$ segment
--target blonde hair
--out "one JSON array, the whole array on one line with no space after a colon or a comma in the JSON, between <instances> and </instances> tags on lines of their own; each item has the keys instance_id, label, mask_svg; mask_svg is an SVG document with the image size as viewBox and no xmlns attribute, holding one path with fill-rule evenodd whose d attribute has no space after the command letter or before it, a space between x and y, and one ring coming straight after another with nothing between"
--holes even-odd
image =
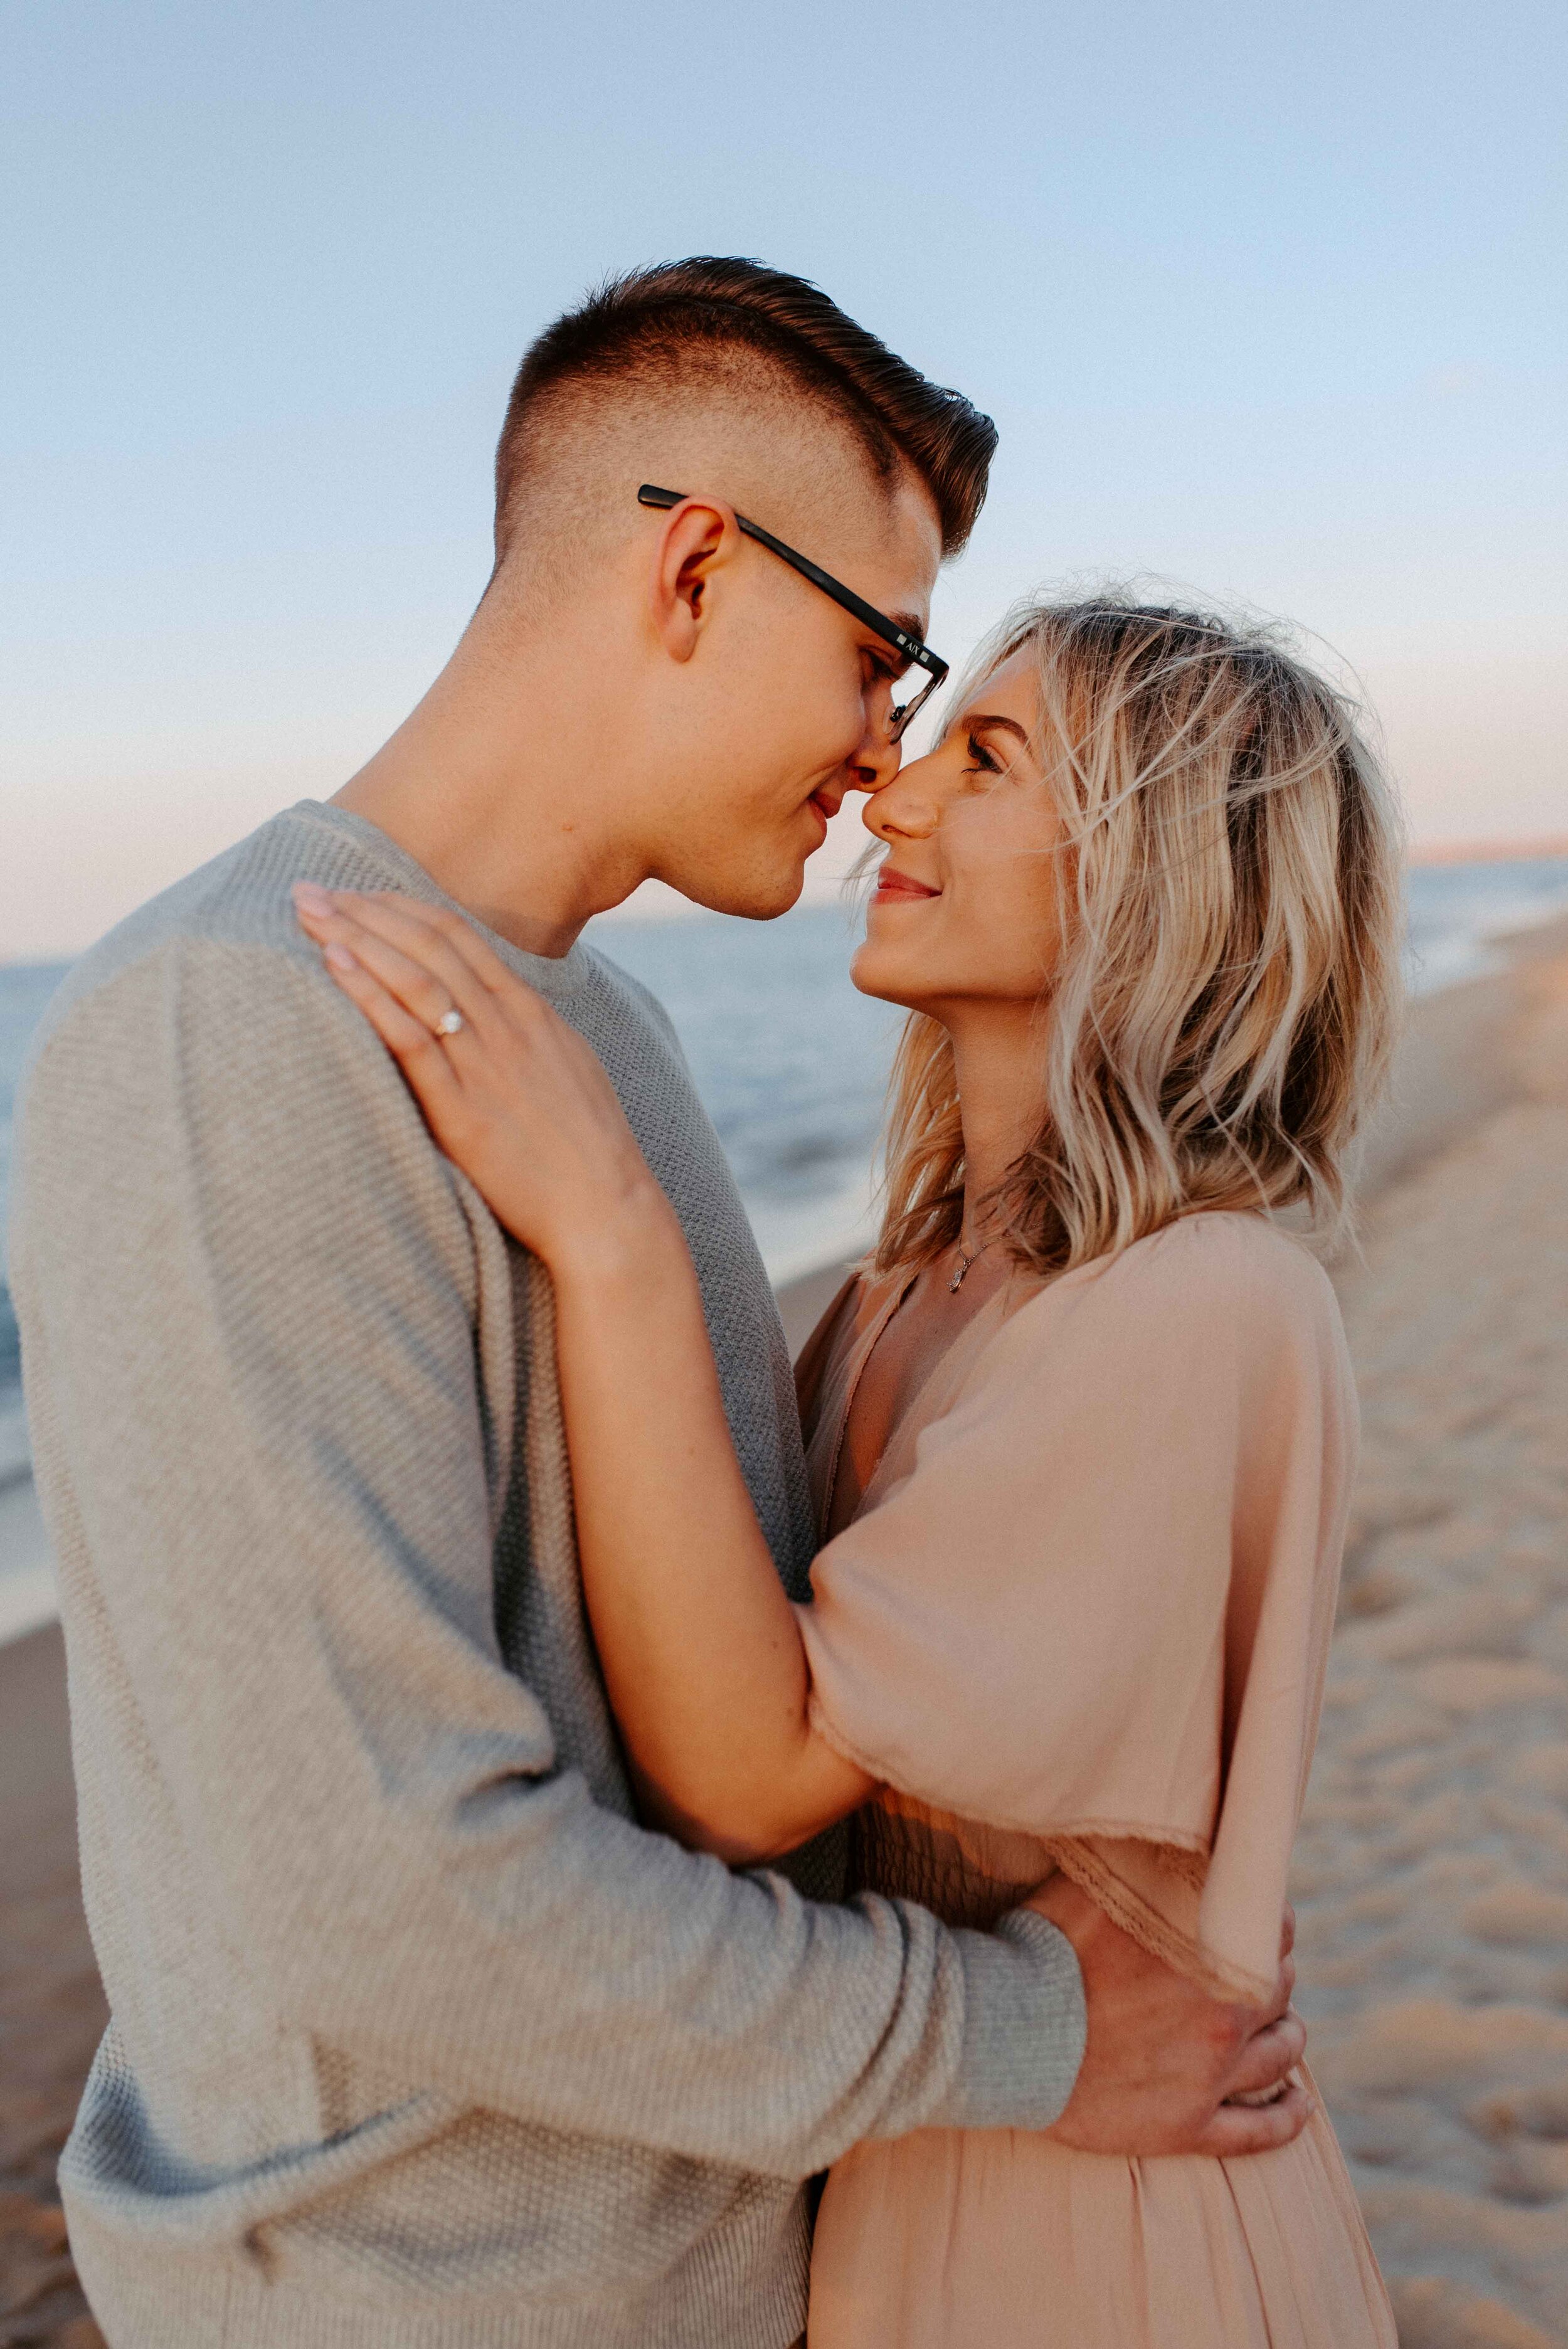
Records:
<instances>
[{"instance_id":1,"label":"blonde hair","mask_svg":"<svg viewBox=\"0 0 1568 2349\"><path fill-rule=\"evenodd\" d=\"M1188 1213L1225 1208L1278 1209L1304 1201L1315 1223L1336 1229L1345 1216L1345 1152L1385 1071L1400 1003L1401 841L1393 797L1350 703L1265 630L1107 595L1078 602L1025 604L1009 614L975 661L969 690L1020 650L1037 663L1040 718L1035 743L1063 831L1056 862L1062 950L1042 1007L1045 1112L1036 1135L985 1206L985 1224L1035 1272L1053 1274L1117 1251ZM929 1263L960 1236L964 1208L963 1137L952 1043L938 1021L917 1012L907 1021L895 1059L883 1152L886 1213L874 1262L879 1270Z\"/></svg>"}]
</instances>

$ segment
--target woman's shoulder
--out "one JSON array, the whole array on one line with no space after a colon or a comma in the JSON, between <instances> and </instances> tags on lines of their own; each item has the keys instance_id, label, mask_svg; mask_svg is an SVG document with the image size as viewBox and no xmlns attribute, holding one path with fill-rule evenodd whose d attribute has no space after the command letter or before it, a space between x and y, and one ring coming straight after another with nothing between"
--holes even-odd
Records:
<instances>
[{"instance_id":1,"label":"woman's shoulder","mask_svg":"<svg viewBox=\"0 0 1568 2349\"><path fill-rule=\"evenodd\" d=\"M1197 1475L1245 1430L1350 1423L1355 1413L1353 1375L1335 1293L1321 1266L1299 1242L1250 1214L1212 1213L1181 1219L1122 1250L1048 1282L1009 1317L975 1368L966 1396L970 1415L1016 1426L1022 1443L1052 1427L1062 1441L1132 1472L1165 1442L1171 1476Z\"/></svg>"},{"instance_id":2,"label":"woman's shoulder","mask_svg":"<svg viewBox=\"0 0 1568 2349\"><path fill-rule=\"evenodd\" d=\"M1057 1349L1069 1330L1082 1341L1106 1345L1119 1337L1146 1357L1173 1348L1179 1355L1209 1350L1222 1342L1309 1338L1336 1350L1341 1341L1337 1299L1320 1263L1300 1241L1256 1212L1217 1211L1181 1217L1124 1248L1058 1278L1032 1299L1037 1311L1016 1315L1020 1336L1049 1351Z\"/></svg>"},{"instance_id":3,"label":"woman's shoulder","mask_svg":"<svg viewBox=\"0 0 1568 2349\"><path fill-rule=\"evenodd\" d=\"M1121 1261L1133 1278L1147 1278L1199 1290L1233 1289L1261 1299L1332 1300L1334 1291L1322 1265L1302 1240L1261 1212L1230 1210L1197 1213L1179 1218L1125 1251Z\"/></svg>"},{"instance_id":4,"label":"woman's shoulder","mask_svg":"<svg viewBox=\"0 0 1568 2349\"><path fill-rule=\"evenodd\" d=\"M1260 1211L1219 1210L1181 1216L1100 1263L1117 1283L1200 1297L1234 1294L1290 1299L1332 1297L1332 1288L1321 1265L1304 1242Z\"/></svg>"}]
</instances>

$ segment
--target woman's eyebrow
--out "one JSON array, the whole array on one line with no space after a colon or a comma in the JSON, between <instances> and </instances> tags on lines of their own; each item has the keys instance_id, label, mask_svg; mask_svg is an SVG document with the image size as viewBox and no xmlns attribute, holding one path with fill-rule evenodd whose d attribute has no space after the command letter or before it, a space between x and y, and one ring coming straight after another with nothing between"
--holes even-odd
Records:
<instances>
[{"instance_id":1,"label":"woman's eyebrow","mask_svg":"<svg viewBox=\"0 0 1568 2349\"><path fill-rule=\"evenodd\" d=\"M1017 722L1004 715L975 712L966 712L962 722L972 729L985 728L998 728L1012 733L1021 745L1027 746L1029 738L1026 730Z\"/></svg>"}]
</instances>

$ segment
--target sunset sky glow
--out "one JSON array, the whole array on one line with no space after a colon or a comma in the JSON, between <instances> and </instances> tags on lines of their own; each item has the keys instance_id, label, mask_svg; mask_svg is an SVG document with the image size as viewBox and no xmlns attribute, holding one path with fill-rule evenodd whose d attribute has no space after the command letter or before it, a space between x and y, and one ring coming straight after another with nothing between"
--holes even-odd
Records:
<instances>
[{"instance_id":1,"label":"sunset sky glow","mask_svg":"<svg viewBox=\"0 0 1568 2349\"><path fill-rule=\"evenodd\" d=\"M472 608L487 573L490 456L510 374L529 336L607 269L694 251L753 253L810 275L912 358L988 407L1004 433L991 500L971 551L941 587L932 640L958 657L1014 594L1042 582L1142 576L1299 620L1361 679L1382 720L1418 842L1568 833L1564 222L1568 15L1558 5L1158 6L797 1L777 12L717 4L406 5L406 0L270 0L260 9L64 0L9 16L1 111L10 357L1 562L8 677L0 757L0 959L67 952L283 803L334 790L418 697Z\"/></svg>"}]
</instances>

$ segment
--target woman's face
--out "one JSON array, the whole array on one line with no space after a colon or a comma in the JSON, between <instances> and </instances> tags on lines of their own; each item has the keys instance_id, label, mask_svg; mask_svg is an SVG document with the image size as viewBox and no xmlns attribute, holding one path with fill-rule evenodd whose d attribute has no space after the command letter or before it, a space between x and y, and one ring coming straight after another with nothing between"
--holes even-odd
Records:
<instances>
[{"instance_id":1,"label":"woman's face","mask_svg":"<svg viewBox=\"0 0 1568 2349\"><path fill-rule=\"evenodd\" d=\"M1011 1005L1033 1010L1048 983L1059 951L1056 854L1062 832L1031 742L1038 717L1034 657L1026 647L996 669L951 722L939 746L869 798L862 821L888 848L868 910L866 939L851 960L851 977L860 990L950 1020L966 1006Z\"/></svg>"}]
</instances>

